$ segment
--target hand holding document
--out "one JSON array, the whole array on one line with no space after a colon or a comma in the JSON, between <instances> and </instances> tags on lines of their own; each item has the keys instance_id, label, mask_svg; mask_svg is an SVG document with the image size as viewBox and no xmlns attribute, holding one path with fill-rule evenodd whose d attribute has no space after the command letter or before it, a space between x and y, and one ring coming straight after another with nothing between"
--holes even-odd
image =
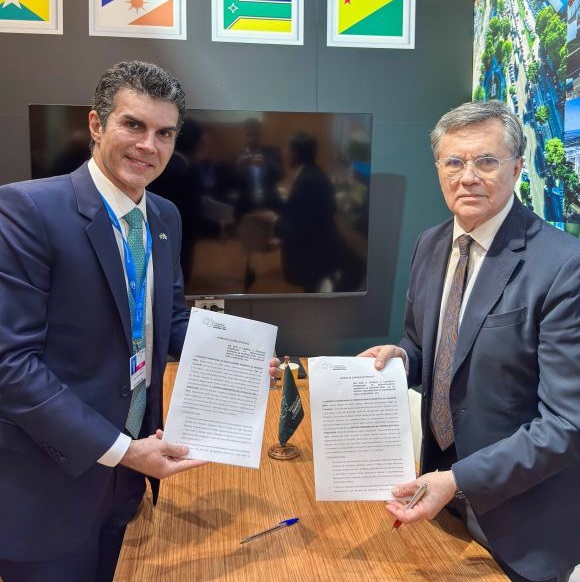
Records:
<instances>
[{"instance_id":1,"label":"hand holding document","mask_svg":"<svg viewBox=\"0 0 580 582\"><path fill-rule=\"evenodd\" d=\"M310 388L316 499L322 501L373 500L390 500L392 486L413 480L416 476L405 370L401 358L390 359L383 370L376 371L373 358L347 357L320 357L309 359Z\"/></svg>"},{"instance_id":2,"label":"hand holding document","mask_svg":"<svg viewBox=\"0 0 580 582\"><path fill-rule=\"evenodd\" d=\"M268 324L224 314L193 308L169 408L164 437L169 442L189 446L188 458L256 468L259 466L269 385L269 362L275 346L277 327Z\"/></svg>"}]
</instances>

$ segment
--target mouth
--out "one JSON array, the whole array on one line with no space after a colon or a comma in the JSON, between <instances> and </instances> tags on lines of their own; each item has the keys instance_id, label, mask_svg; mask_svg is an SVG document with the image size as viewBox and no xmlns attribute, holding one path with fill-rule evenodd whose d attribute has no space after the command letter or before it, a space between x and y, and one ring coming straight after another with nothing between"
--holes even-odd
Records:
<instances>
[{"instance_id":1,"label":"mouth","mask_svg":"<svg viewBox=\"0 0 580 582\"><path fill-rule=\"evenodd\" d=\"M483 194L471 193L464 193L466 194L461 194L457 196L457 199L479 199L487 197Z\"/></svg>"},{"instance_id":2,"label":"mouth","mask_svg":"<svg viewBox=\"0 0 580 582\"><path fill-rule=\"evenodd\" d=\"M145 169L154 168L153 164L150 163L127 155L126 158L130 163L140 168Z\"/></svg>"}]
</instances>

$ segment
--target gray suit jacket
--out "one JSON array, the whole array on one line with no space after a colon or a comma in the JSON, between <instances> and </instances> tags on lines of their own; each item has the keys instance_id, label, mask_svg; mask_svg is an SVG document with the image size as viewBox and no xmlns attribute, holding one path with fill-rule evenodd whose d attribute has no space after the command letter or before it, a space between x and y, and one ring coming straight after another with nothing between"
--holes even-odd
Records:
<instances>
[{"instance_id":1,"label":"gray suit jacket","mask_svg":"<svg viewBox=\"0 0 580 582\"><path fill-rule=\"evenodd\" d=\"M452 466L459 486L469 499L495 554L523 576L532 579L545 579L580 563L580 503L577 497L580 485L580 241L546 224L517 200L498 232L485 259L464 313L458 338L450 396L458 461ZM406 335L400 343L409 355L409 384L423 386L423 419L422 473L436 469L440 452L430 431L428 414L431 401L435 347L442 290L451 243L453 223L449 221L422 234L417 243L412 261L405 322Z\"/></svg>"}]
</instances>

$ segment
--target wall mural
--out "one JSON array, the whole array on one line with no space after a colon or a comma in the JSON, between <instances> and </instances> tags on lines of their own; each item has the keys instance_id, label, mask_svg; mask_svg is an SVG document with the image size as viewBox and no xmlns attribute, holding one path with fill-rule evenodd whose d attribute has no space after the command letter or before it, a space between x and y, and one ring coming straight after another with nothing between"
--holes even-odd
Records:
<instances>
[{"instance_id":1,"label":"wall mural","mask_svg":"<svg viewBox=\"0 0 580 582\"><path fill-rule=\"evenodd\" d=\"M473 100L498 99L504 101L521 119L528 142L523 170L515 192L527 206L551 224L580 238L580 38L578 34L578 19L580 15L580 0L474 0L474 51Z\"/></svg>"}]
</instances>

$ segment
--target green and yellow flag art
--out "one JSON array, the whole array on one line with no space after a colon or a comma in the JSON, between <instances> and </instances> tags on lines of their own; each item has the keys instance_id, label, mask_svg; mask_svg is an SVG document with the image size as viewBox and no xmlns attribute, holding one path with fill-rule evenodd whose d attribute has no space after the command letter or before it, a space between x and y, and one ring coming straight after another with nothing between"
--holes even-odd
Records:
<instances>
[{"instance_id":1,"label":"green and yellow flag art","mask_svg":"<svg viewBox=\"0 0 580 582\"><path fill-rule=\"evenodd\" d=\"M292 0L264 0L260 1L248 0L223 0L223 9L224 19L223 26L224 30L241 31L287 33L292 33L292 26L293 4Z\"/></svg>"},{"instance_id":2,"label":"green and yellow flag art","mask_svg":"<svg viewBox=\"0 0 580 582\"><path fill-rule=\"evenodd\" d=\"M404 19L405 0L335 0L338 4L338 33L342 36L379 36L402 37L404 33L403 25Z\"/></svg>"},{"instance_id":3,"label":"green and yellow flag art","mask_svg":"<svg viewBox=\"0 0 580 582\"><path fill-rule=\"evenodd\" d=\"M5 0L0 3L0 21L28 21L45 22L49 21L50 15L50 4L49 0Z\"/></svg>"}]
</instances>

